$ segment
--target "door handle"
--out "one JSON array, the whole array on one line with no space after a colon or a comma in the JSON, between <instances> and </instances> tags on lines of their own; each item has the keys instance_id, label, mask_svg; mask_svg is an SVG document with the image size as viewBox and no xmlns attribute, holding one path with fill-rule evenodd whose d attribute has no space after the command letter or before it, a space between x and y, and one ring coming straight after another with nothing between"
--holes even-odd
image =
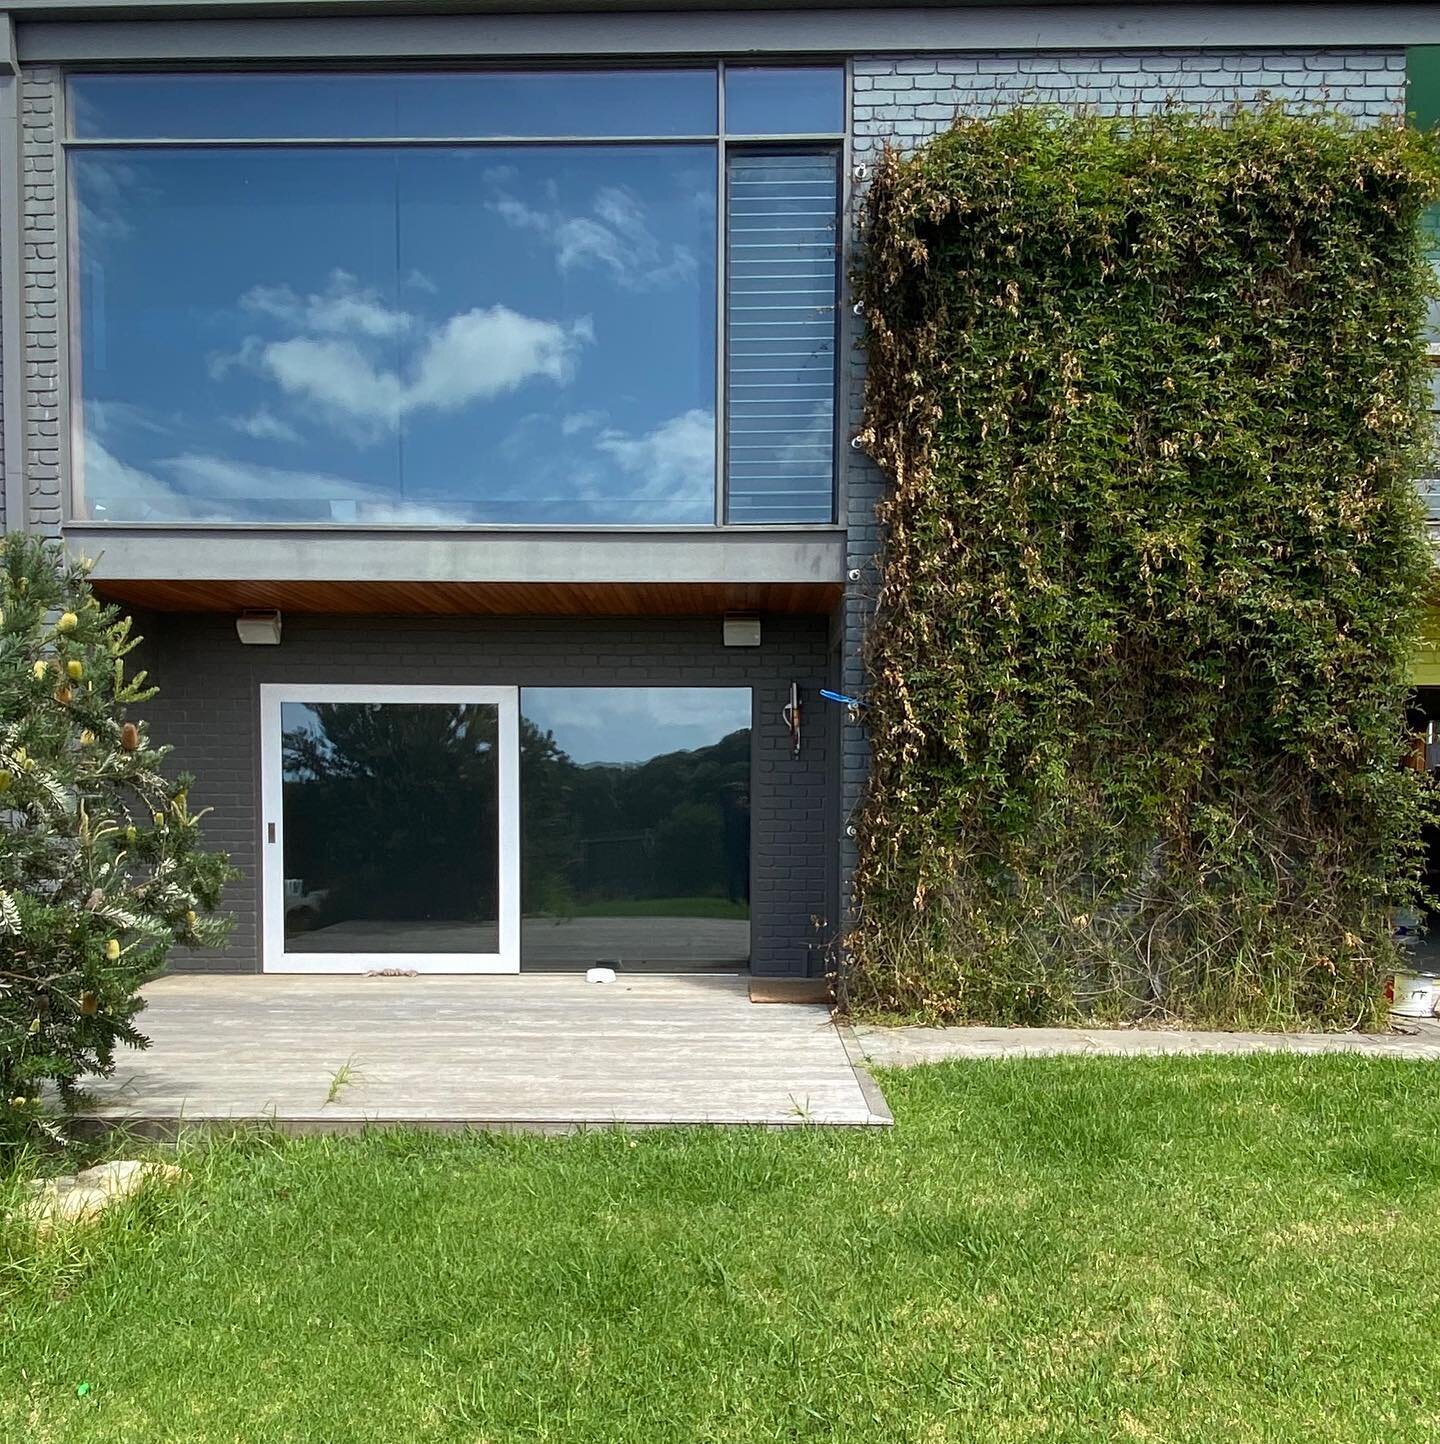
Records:
<instances>
[{"instance_id":1,"label":"door handle","mask_svg":"<svg viewBox=\"0 0 1440 1444\"><path fill-rule=\"evenodd\" d=\"M267 839L270 844L274 844L276 840L276 825L272 820L267 827Z\"/></svg>"}]
</instances>

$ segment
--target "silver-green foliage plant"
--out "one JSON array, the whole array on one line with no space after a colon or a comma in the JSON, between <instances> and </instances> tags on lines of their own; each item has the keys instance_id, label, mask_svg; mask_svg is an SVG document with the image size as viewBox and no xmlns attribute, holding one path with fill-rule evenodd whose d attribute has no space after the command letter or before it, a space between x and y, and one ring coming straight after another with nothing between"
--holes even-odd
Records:
<instances>
[{"instance_id":1,"label":"silver-green foliage plant","mask_svg":"<svg viewBox=\"0 0 1440 1444\"><path fill-rule=\"evenodd\" d=\"M132 711L155 695L143 672L127 676L126 658L137 643L127 618L92 595L87 564L70 558L55 544L14 533L0 541L0 1142L22 1139L47 1124L47 1084L67 1106L75 1101L79 1079L112 1071L116 1045L146 1046L134 1022L143 1005L138 988L161 970L171 946L210 947L224 940L227 923L213 914L230 869L224 856L203 848L199 816L187 807L190 778L161 773L168 749L153 744L146 722Z\"/></svg>"},{"instance_id":2,"label":"silver-green foliage plant","mask_svg":"<svg viewBox=\"0 0 1440 1444\"><path fill-rule=\"evenodd\" d=\"M1414 485L1428 442L1422 314L1432 279L1419 250L1419 218L1438 187L1436 144L1411 130L1275 111L1203 119L1182 114L1115 120L1030 111L962 122L913 156L886 155L867 194L861 295L868 327L867 445L893 485L879 510L887 532L868 659L872 773L863 814L847 987L856 1005L933 1018L1039 1023L1094 1015L1255 1024L1365 1025L1380 1014L1395 908L1414 898L1427 787L1403 762L1407 661L1431 564Z\"/></svg>"}]
</instances>

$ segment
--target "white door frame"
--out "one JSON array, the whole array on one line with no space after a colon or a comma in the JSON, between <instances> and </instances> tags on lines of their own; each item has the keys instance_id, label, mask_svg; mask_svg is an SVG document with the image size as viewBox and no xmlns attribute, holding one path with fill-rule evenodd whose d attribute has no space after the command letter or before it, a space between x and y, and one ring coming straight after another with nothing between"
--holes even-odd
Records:
<instances>
[{"instance_id":1,"label":"white door frame","mask_svg":"<svg viewBox=\"0 0 1440 1444\"><path fill-rule=\"evenodd\" d=\"M404 968L423 973L514 973L519 971L519 892L520 884L518 687L468 686L319 684L315 685L261 684L260 689L261 729L261 789L262 969L266 972L315 973L352 973L387 968ZM498 952L481 954L411 953L287 953L284 928L284 834L281 706L284 702L437 703L494 705L498 710Z\"/></svg>"}]
</instances>

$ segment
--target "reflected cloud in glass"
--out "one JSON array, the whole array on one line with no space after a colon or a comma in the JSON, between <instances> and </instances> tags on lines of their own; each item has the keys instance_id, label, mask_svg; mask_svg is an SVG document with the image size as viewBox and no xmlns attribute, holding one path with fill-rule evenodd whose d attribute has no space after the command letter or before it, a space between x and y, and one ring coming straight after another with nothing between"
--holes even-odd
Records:
<instances>
[{"instance_id":1,"label":"reflected cloud in glass","mask_svg":"<svg viewBox=\"0 0 1440 1444\"><path fill-rule=\"evenodd\" d=\"M716 156L711 145L83 150L70 157L80 236L81 326L79 492L83 513L100 520L452 525L485 523L704 524L714 519Z\"/></svg>"}]
</instances>

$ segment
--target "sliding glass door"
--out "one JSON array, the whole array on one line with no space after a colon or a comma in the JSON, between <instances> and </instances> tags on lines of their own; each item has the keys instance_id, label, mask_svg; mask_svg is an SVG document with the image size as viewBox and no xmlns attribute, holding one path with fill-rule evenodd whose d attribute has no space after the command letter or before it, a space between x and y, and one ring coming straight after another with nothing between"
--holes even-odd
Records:
<instances>
[{"instance_id":1,"label":"sliding glass door","mask_svg":"<svg viewBox=\"0 0 1440 1444\"><path fill-rule=\"evenodd\" d=\"M752 697L748 687L587 687L524 687L521 696L522 923L521 956L525 968L572 968L599 963L629 968L747 967L750 959L750 821Z\"/></svg>"},{"instance_id":2,"label":"sliding glass door","mask_svg":"<svg viewBox=\"0 0 1440 1444\"><path fill-rule=\"evenodd\" d=\"M264 969L279 972L515 972L519 966L518 706L516 689L503 687L262 686Z\"/></svg>"}]
</instances>

